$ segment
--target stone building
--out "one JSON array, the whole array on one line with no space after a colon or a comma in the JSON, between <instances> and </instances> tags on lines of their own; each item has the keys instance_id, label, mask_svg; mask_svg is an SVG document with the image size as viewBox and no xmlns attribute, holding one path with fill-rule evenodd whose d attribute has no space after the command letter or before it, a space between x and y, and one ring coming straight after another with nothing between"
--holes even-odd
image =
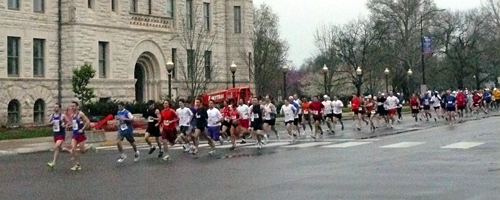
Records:
<instances>
[{"instance_id":1,"label":"stone building","mask_svg":"<svg viewBox=\"0 0 500 200\"><path fill-rule=\"evenodd\" d=\"M231 86L232 77L229 68L233 60L237 66L236 85L252 85L249 70L251 65L252 49L246 47L252 32L253 12L253 0L0 0L0 125L31 124L39 124L46 120L56 102L61 101L64 110L75 99L71 84L72 69L89 61L95 69L96 75L89 85L95 89L96 100L114 99L126 101L136 101L159 100L168 94L168 75L165 64L170 58L174 61L175 67L172 73L172 97L186 97L188 93L182 71L187 69L187 50L181 40L185 24L204 23L210 33L217 34L205 65L211 65L216 73L210 73L211 87L205 89L224 89Z\"/></svg>"}]
</instances>

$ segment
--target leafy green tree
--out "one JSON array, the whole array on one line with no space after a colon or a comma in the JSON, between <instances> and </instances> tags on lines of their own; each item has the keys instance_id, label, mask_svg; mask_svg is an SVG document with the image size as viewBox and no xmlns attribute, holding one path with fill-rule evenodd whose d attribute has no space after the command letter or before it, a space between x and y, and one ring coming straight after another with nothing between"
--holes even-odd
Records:
<instances>
[{"instance_id":1,"label":"leafy green tree","mask_svg":"<svg viewBox=\"0 0 500 200\"><path fill-rule=\"evenodd\" d=\"M90 63L86 62L83 65L73 70L72 82L73 92L75 93L75 97L77 97L83 105L87 103L91 102L91 99L97 97L94 95L94 91L93 88L88 87L88 85L90 81L95 75L95 71Z\"/></svg>"}]
</instances>

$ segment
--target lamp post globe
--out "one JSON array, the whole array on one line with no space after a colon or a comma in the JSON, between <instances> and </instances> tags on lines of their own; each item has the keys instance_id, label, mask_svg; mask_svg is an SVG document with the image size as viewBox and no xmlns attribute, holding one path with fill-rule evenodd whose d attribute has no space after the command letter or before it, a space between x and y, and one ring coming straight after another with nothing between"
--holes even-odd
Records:
<instances>
[{"instance_id":1,"label":"lamp post globe","mask_svg":"<svg viewBox=\"0 0 500 200\"><path fill-rule=\"evenodd\" d=\"M322 72L325 74L329 73L328 72L328 66L327 68L326 63L322 69Z\"/></svg>"},{"instance_id":2,"label":"lamp post globe","mask_svg":"<svg viewBox=\"0 0 500 200\"><path fill-rule=\"evenodd\" d=\"M410 68L407 73L409 75L407 76L412 76L413 74L412 70Z\"/></svg>"},{"instance_id":3,"label":"lamp post globe","mask_svg":"<svg viewBox=\"0 0 500 200\"><path fill-rule=\"evenodd\" d=\"M237 65L233 62L235 61L233 61L230 67L230 70L232 74L232 85L234 89L235 87L235 73L237 69Z\"/></svg>"},{"instance_id":4,"label":"lamp post globe","mask_svg":"<svg viewBox=\"0 0 500 200\"><path fill-rule=\"evenodd\" d=\"M357 76L361 76L362 75L362 71L360 67L358 65L357 71L356 69L356 74Z\"/></svg>"},{"instance_id":5,"label":"lamp post globe","mask_svg":"<svg viewBox=\"0 0 500 200\"><path fill-rule=\"evenodd\" d=\"M386 79L386 93L388 93L388 76L390 72L388 68L387 67L384 71L384 72Z\"/></svg>"}]
</instances>

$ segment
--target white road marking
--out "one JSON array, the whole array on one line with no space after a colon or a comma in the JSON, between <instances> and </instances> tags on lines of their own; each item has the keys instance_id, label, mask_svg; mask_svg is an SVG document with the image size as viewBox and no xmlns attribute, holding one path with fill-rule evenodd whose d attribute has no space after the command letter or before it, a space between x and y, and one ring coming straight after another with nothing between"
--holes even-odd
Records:
<instances>
[{"instance_id":1,"label":"white road marking","mask_svg":"<svg viewBox=\"0 0 500 200\"><path fill-rule=\"evenodd\" d=\"M277 143L269 143L265 145L263 145L263 148L270 147L281 146L291 144L288 142L279 142ZM245 147L246 148L256 148L259 146L257 145L253 145Z\"/></svg>"},{"instance_id":2,"label":"white road marking","mask_svg":"<svg viewBox=\"0 0 500 200\"><path fill-rule=\"evenodd\" d=\"M456 143L441 147L441 148L450 149L467 149L484 144L483 142L460 142Z\"/></svg>"},{"instance_id":3,"label":"white road marking","mask_svg":"<svg viewBox=\"0 0 500 200\"><path fill-rule=\"evenodd\" d=\"M347 143L334 144L332 145L322 146L322 148L343 148L355 146L367 144L372 143L370 142L345 142Z\"/></svg>"},{"instance_id":4,"label":"white road marking","mask_svg":"<svg viewBox=\"0 0 500 200\"><path fill-rule=\"evenodd\" d=\"M282 147L291 148L301 148L317 146L331 144L331 142L312 142L310 143L305 143L297 144L288 146L284 146Z\"/></svg>"},{"instance_id":5,"label":"white road marking","mask_svg":"<svg viewBox=\"0 0 500 200\"><path fill-rule=\"evenodd\" d=\"M400 142L402 143L397 143L389 145L379 147L382 148L406 148L422 144L424 144L424 142Z\"/></svg>"}]
</instances>

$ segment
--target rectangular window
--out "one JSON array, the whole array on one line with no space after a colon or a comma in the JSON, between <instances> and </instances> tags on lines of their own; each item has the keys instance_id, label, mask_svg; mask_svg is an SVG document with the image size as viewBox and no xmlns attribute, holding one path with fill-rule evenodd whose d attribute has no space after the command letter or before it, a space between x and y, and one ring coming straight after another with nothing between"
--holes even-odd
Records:
<instances>
[{"instance_id":1,"label":"rectangular window","mask_svg":"<svg viewBox=\"0 0 500 200\"><path fill-rule=\"evenodd\" d=\"M33 42L33 76L36 77L44 77L44 48L45 40L43 39L34 39Z\"/></svg>"},{"instance_id":2,"label":"rectangular window","mask_svg":"<svg viewBox=\"0 0 500 200\"><path fill-rule=\"evenodd\" d=\"M111 10L114 12L116 12L117 6L117 0L111 0Z\"/></svg>"},{"instance_id":3,"label":"rectangular window","mask_svg":"<svg viewBox=\"0 0 500 200\"><path fill-rule=\"evenodd\" d=\"M19 56L20 38L18 37L8 37L7 57L8 61L8 76L11 77L18 77L19 75Z\"/></svg>"},{"instance_id":4,"label":"rectangular window","mask_svg":"<svg viewBox=\"0 0 500 200\"><path fill-rule=\"evenodd\" d=\"M235 6L234 9L234 32L237 33L241 33L241 7L239 6Z\"/></svg>"},{"instance_id":5,"label":"rectangular window","mask_svg":"<svg viewBox=\"0 0 500 200\"><path fill-rule=\"evenodd\" d=\"M191 29L193 27L192 16L192 2L193 4L192 0L186 0L186 15L185 24L187 28Z\"/></svg>"},{"instance_id":6,"label":"rectangular window","mask_svg":"<svg viewBox=\"0 0 500 200\"><path fill-rule=\"evenodd\" d=\"M173 0L167 0L167 5L166 3L167 8L166 6L167 11L166 14L167 12L167 17L173 18L174 16L174 4Z\"/></svg>"},{"instance_id":7,"label":"rectangular window","mask_svg":"<svg viewBox=\"0 0 500 200\"><path fill-rule=\"evenodd\" d=\"M187 78L191 79L195 78L195 74L194 57L194 50L187 50L187 76L188 74Z\"/></svg>"},{"instance_id":8,"label":"rectangular window","mask_svg":"<svg viewBox=\"0 0 500 200\"><path fill-rule=\"evenodd\" d=\"M149 0L148 3L148 12L151 16L152 12L152 0Z\"/></svg>"},{"instance_id":9,"label":"rectangular window","mask_svg":"<svg viewBox=\"0 0 500 200\"><path fill-rule=\"evenodd\" d=\"M203 7L204 21L204 26L205 30L209 31L210 29L210 3L203 3Z\"/></svg>"},{"instance_id":10,"label":"rectangular window","mask_svg":"<svg viewBox=\"0 0 500 200\"><path fill-rule=\"evenodd\" d=\"M8 0L8 9L19 10L19 0Z\"/></svg>"},{"instance_id":11,"label":"rectangular window","mask_svg":"<svg viewBox=\"0 0 500 200\"><path fill-rule=\"evenodd\" d=\"M211 79L211 58L212 54L211 53L213 52L209 51L205 51L204 58L205 63L204 67L205 75L205 79L207 80Z\"/></svg>"},{"instance_id":12,"label":"rectangular window","mask_svg":"<svg viewBox=\"0 0 500 200\"><path fill-rule=\"evenodd\" d=\"M177 51L174 47L172 50L172 62L174 63L174 67L172 71L172 76L175 80L176 76L177 60Z\"/></svg>"},{"instance_id":13,"label":"rectangular window","mask_svg":"<svg viewBox=\"0 0 500 200\"><path fill-rule=\"evenodd\" d=\"M88 4L88 8L92 9L93 7L93 0L87 0Z\"/></svg>"},{"instance_id":14,"label":"rectangular window","mask_svg":"<svg viewBox=\"0 0 500 200\"><path fill-rule=\"evenodd\" d=\"M99 42L99 77L102 78L106 78L107 62L107 52L108 43L106 42Z\"/></svg>"},{"instance_id":15,"label":"rectangular window","mask_svg":"<svg viewBox=\"0 0 500 200\"><path fill-rule=\"evenodd\" d=\"M33 5L33 11L36 12L44 12L44 0L34 0Z\"/></svg>"},{"instance_id":16,"label":"rectangular window","mask_svg":"<svg viewBox=\"0 0 500 200\"><path fill-rule=\"evenodd\" d=\"M137 13L138 12L137 5L137 0L131 0L131 7L130 11L134 13Z\"/></svg>"}]
</instances>

